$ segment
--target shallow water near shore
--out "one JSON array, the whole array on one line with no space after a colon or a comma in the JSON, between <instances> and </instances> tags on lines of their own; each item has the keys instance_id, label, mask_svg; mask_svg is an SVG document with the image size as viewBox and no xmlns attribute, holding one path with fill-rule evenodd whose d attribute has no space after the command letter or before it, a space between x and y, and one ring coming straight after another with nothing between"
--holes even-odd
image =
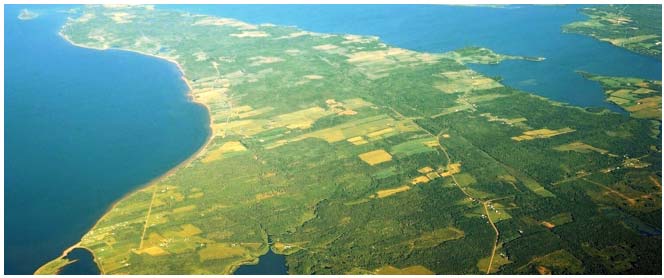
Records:
<instances>
[{"instance_id":1,"label":"shallow water near shore","mask_svg":"<svg viewBox=\"0 0 664 278\"><path fill-rule=\"evenodd\" d=\"M100 272L96 264L95 264L93 256L88 250L80 248L75 248L67 255L67 259L74 260L76 261L64 267L58 274L63 275L96 275L100 274Z\"/></svg>"},{"instance_id":2,"label":"shallow water near shore","mask_svg":"<svg viewBox=\"0 0 664 278\"><path fill-rule=\"evenodd\" d=\"M208 133L208 116L204 108L189 101L186 95L188 89L175 65L163 60L123 51L100 51L76 47L59 37L58 32L69 14L61 13L69 8L61 6L22 6L6 5L5 10L5 206L5 274L32 274L39 266L59 256L64 250L78 241L115 201L172 168L195 152L206 140ZM27 8L40 14L36 19L24 21L16 18L22 8ZM87 270L95 270L81 261L70 266L79 274L94 274Z\"/></svg>"}]
</instances>

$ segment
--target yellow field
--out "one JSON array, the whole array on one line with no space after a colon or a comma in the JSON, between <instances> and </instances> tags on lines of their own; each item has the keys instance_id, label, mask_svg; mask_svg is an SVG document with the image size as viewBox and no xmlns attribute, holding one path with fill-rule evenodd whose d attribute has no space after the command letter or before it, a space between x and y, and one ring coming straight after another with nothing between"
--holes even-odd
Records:
<instances>
[{"instance_id":1,"label":"yellow field","mask_svg":"<svg viewBox=\"0 0 664 278\"><path fill-rule=\"evenodd\" d=\"M190 205L186 206L173 209L173 211L171 212L175 213L173 214L180 213L191 211L195 209L196 207L196 205Z\"/></svg>"},{"instance_id":2,"label":"yellow field","mask_svg":"<svg viewBox=\"0 0 664 278\"><path fill-rule=\"evenodd\" d=\"M593 151L603 154L607 154L608 152L607 150L594 147L585 143L578 141L577 142L573 142L568 144L561 145L554 148L555 150L562 151L573 151L583 153L587 153Z\"/></svg>"},{"instance_id":3,"label":"yellow field","mask_svg":"<svg viewBox=\"0 0 664 278\"><path fill-rule=\"evenodd\" d=\"M269 64L276 63L284 61L284 59L278 57L266 56L255 56L257 57L252 57L248 59L253 62L249 65L252 66L257 66L265 64Z\"/></svg>"},{"instance_id":4,"label":"yellow field","mask_svg":"<svg viewBox=\"0 0 664 278\"><path fill-rule=\"evenodd\" d=\"M323 45L318 45L313 47L313 49L325 51L328 50L330 50L338 48L338 46L337 45L329 44L325 44Z\"/></svg>"},{"instance_id":5,"label":"yellow field","mask_svg":"<svg viewBox=\"0 0 664 278\"><path fill-rule=\"evenodd\" d=\"M509 118L501 118L497 116L495 116L490 113L484 113L479 115L486 117L489 122L493 122L495 121L502 122L511 126L514 125L518 127L523 128L527 127L523 122L527 121L527 118L522 117L507 119Z\"/></svg>"},{"instance_id":6,"label":"yellow field","mask_svg":"<svg viewBox=\"0 0 664 278\"><path fill-rule=\"evenodd\" d=\"M404 49L396 48L390 48L386 50L364 51L356 52L349 55L348 62L353 63L361 63L382 61L386 60L390 57L397 56L403 56L410 53L410 51Z\"/></svg>"},{"instance_id":7,"label":"yellow field","mask_svg":"<svg viewBox=\"0 0 664 278\"><path fill-rule=\"evenodd\" d=\"M260 193L255 196L255 199L258 201L266 200L267 199L284 194L284 192L267 192L265 193Z\"/></svg>"},{"instance_id":8,"label":"yellow field","mask_svg":"<svg viewBox=\"0 0 664 278\"><path fill-rule=\"evenodd\" d=\"M245 112L239 113L237 114L238 118L242 119L250 117L257 116L262 114L273 110L273 108L271 107L265 107L258 109L254 110L250 110Z\"/></svg>"},{"instance_id":9,"label":"yellow field","mask_svg":"<svg viewBox=\"0 0 664 278\"><path fill-rule=\"evenodd\" d=\"M346 140L354 145L362 145L368 143L367 139L366 141L362 136L355 136L357 137L353 137Z\"/></svg>"},{"instance_id":10,"label":"yellow field","mask_svg":"<svg viewBox=\"0 0 664 278\"><path fill-rule=\"evenodd\" d=\"M318 75L305 75L304 78L311 80L317 80L322 79L325 77Z\"/></svg>"},{"instance_id":11,"label":"yellow field","mask_svg":"<svg viewBox=\"0 0 664 278\"><path fill-rule=\"evenodd\" d=\"M606 39L602 39L608 41L613 44L618 46L622 46L626 44L630 44L639 42L654 38L658 38L658 36L656 35L639 35L641 36L637 36L624 38Z\"/></svg>"},{"instance_id":12,"label":"yellow field","mask_svg":"<svg viewBox=\"0 0 664 278\"><path fill-rule=\"evenodd\" d=\"M612 102L620 106L622 106L630 103L632 101L630 100L613 96L611 96L607 98L607 102L608 101Z\"/></svg>"},{"instance_id":13,"label":"yellow field","mask_svg":"<svg viewBox=\"0 0 664 278\"><path fill-rule=\"evenodd\" d=\"M248 253L246 249L238 245L234 246L230 244L226 243L215 243L207 246L203 249L198 252L201 261L230 258L235 257L242 257Z\"/></svg>"},{"instance_id":14,"label":"yellow field","mask_svg":"<svg viewBox=\"0 0 664 278\"><path fill-rule=\"evenodd\" d=\"M423 183L427 183L431 180L426 176L420 176L416 177L411 180L411 184L415 185L418 184Z\"/></svg>"},{"instance_id":15,"label":"yellow field","mask_svg":"<svg viewBox=\"0 0 664 278\"><path fill-rule=\"evenodd\" d=\"M547 221L542 221L541 224L548 229L554 229L552 228L556 227L556 225Z\"/></svg>"},{"instance_id":16,"label":"yellow field","mask_svg":"<svg viewBox=\"0 0 664 278\"><path fill-rule=\"evenodd\" d=\"M135 253L140 254L147 254L151 256L157 256L169 254L168 252L157 246L153 246L145 248L138 250L136 250Z\"/></svg>"},{"instance_id":17,"label":"yellow field","mask_svg":"<svg viewBox=\"0 0 664 278\"><path fill-rule=\"evenodd\" d=\"M429 180L433 180L437 178L438 178L442 177L436 172L430 172L426 174L426 176Z\"/></svg>"},{"instance_id":18,"label":"yellow field","mask_svg":"<svg viewBox=\"0 0 664 278\"><path fill-rule=\"evenodd\" d=\"M284 126L290 129L302 129L309 128L314 122L320 118L331 114L330 112L320 107L316 106L313 107L297 111L285 114L278 115L273 119L274 121L273 127L280 127Z\"/></svg>"},{"instance_id":19,"label":"yellow field","mask_svg":"<svg viewBox=\"0 0 664 278\"><path fill-rule=\"evenodd\" d=\"M548 138L567 133L573 132L576 130L569 128L565 127L557 130L552 130L545 128L544 129L532 130L523 132L523 135L512 137L513 140L518 141L530 140L537 139Z\"/></svg>"},{"instance_id":20,"label":"yellow field","mask_svg":"<svg viewBox=\"0 0 664 278\"><path fill-rule=\"evenodd\" d=\"M262 120L240 120L227 122L223 122L218 124L214 124L210 127L212 127L213 135L218 136L224 137L229 134L235 134L247 136L252 136L261 132L264 131L263 126L268 123L268 120L260 119Z\"/></svg>"},{"instance_id":21,"label":"yellow field","mask_svg":"<svg viewBox=\"0 0 664 278\"><path fill-rule=\"evenodd\" d=\"M387 265L382 267L375 270L373 274L380 275L435 275L435 273L423 266L419 265L411 266L400 269L390 265Z\"/></svg>"},{"instance_id":22,"label":"yellow field","mask_svg":"<svg viewBox=\"0 0 664 278\"><path fill-rule=\"evenodd\" d=\"M502 87L501 84L490 78L485 77L474 71L469 69L465 69L467 70L444 72L440 73L440 76L444 78L445 82L439 82L434 85L435 88L445 93L449 94L454 93L467 92L475 90L482 90L500 87Z\"/></svg>"},{"instance_id":23,"label":"yellow field","mask_svg":"<svg viewBox=\"0 0 664 278\"><path fill-rule=\"evenodd\" d=\"M447 167L447 169L443 171L439 171L440 176L444 177L448 177L461 172L461 163L450 163Z\"/></svg>"},{"instance_id":24,"label":"yellow field","mask_svg":"<svg viewBox=\"0 0 664 278\"><path fill-rule=\"evenodd\" d=\"M245 151L246 147L242 143L238 141L231 141L225 143L218 148L207 153L205 157L201 161L204 163L209 163L221 159L223 154L225 153Z\"/></svg>"},{"instance_id":25,"label":"yellow field","mask_svg":"<svg viewBox=\"0 0 664 278\"><path fill-rule=\"evenodd\" d=\"M189 237L200 234L202 231L197 227L192 224L186 224L181 226L182 230L177 234L182 237Z\"/></svg>"},{"instance_id":26,"label":"yellow field","mask_svg":"<svg viewBox=\"0 0 664 278\"><path fill-rule=\"evenodd\" d=\"M228 90L224 88L225 89L209 89L193 90L192 94L196 100L196 101L208 104L216 103L220 102L223 98L222 95Z\"/></svg>"},{"instance_id":27,"label":"yellow field","mask_svg":"<svg viewBox=\"0 0 664 278\"><path fill-rule=\"evenodd\" d=\"M230 36L240 38L247 38L266 37L271 36L267 33L262 31L241 31L243 32L239 33L230 34Z\"/></svg>"},{"instance_id":28,"label":"yellow field","mask_svg":"<svg viewBox=\"0 0 664 278\"><path fill-rule=\"evenodd\" d=\"M377 191L376 196L379 198L384 198L398 193L407 191L411 189L411 187L407 185L404 185L396 188L383 190Z\"/></svg>"},{"instance_id":29,"label":"yellow field","mask_svg":"<svg viewBox=\"0 0 664 278\"><path fill-rule=\"evenodd\" d=\"M373 132L367 134L366 136L370 138L380 137L381 136L390 133L394 132L394 128L390 128L392 127L388 128L387 128Z\"/></svg>"},{"instance_id":30,"label":"yellow field","mask_svg":"<svg viewBox=\"0 0 664 278\"><path fill-rule=\"evenodd\" d=\"M291 141L297 141L309 138L317 138L325 140L329 143L333 143L355 137L364 136L370 133L386 129L388 127L395 130L391 133L386 133L381 135L380 138L399 133L419 130L419 127L410 120L406 120L398 121L386 115L379 115L355 120L327 128L319 130L296 137ZM357 143L364 144L360 139L354 139ZM380 137L374 137L374 139L378 139Z\"/></svg>"},{"instance_id":31,"label":"yellow field","mask_svg":"<svg viewBox=\"0 0 664 278\"><path fill-rule=\"evenodd\" d=\"M195 199L202 198L204 196L204 192L197 192L187 196L187 198L191 199Z\"/></svg>"},{"instance_id":32,"label":"yellow field","mask_svg":"<svg viewBox=\"0 0 664 278\"><path fill-rule=\"evenodd\" d=\"M342 102L338 102L333 99L327 99L326 102L327 105L330 110L338 115L355 115L359 113L352 109L355 109L370 105L371 104L358 98L353 99L347 100L347 103Z\"/></svg>"},{"instance_id":33,"label":"yellow field","mask_svg":"<svg viewBox=\"0 0 664 278\"><path fill-rule=\"evenodd\" d=\"M428 173L434 170L434 169L428 166L418 169L418 172L424 174Z\"/></svg>"},{"instance_id":34,"label":"yellow field","mask_svg":"<svg viewBox=\"0 0 664 278\"><path fill-rule=\"evenodd\" d=\"M141 249L135 251L136 254L147 254L151 256L155 256L166 255L170 253L159 246L167 240L156 232L152 232L144 242L144 247Z\"/></svg>"},{"instance_id":35,"label":"yellow field","mask_svg":"<svg viewBox=\"0 0 664 278\"><path fill-rule=\"evenodd\" d=\"M418 53L413 51L397 48L388 48L380 50L360 51L349 53L344 53L348 58L348 62L353 64L359 68L361 73L362 73L369 79L373 80L389 76L389 72L396 67L411 64L429 64L436 63L440 56L430 54Z\"/></svg>"},{"instance_id":36,"label":"yellow field","mask_svg":"<svg viewBox=\"0 0 664 278\"><path fill-rule=\"evenodd\" d=\"M374 165L393 160L392 159L392 157L389 153L382 149L378 149L380 150L376 150L364 153L359 155L359 158L365 162L370 165Z\"/></svg>"},{"instance_id":37,"label":"yellow field","mask_svg":"<svg viewBox=\"0 0 664 278\"><path fill-rule=\"evenodd\" d=\"M662 103L662 96L654 96L650 97L641 99L634 105L626 107L626 111L627 110L632 113L632 116L639 118L648 118L661 119L662 109L661 105Z\"/></svg>"},{"instance_id":38,"label":"yellow field","mask_svg":"<svg viewBox=\"0 0 664 278\"><path fill-rule=\"evenodd\" d=\"M290 129L305 129L310 127L314 122L323 117L335 113L335 112L317 106L279 115L269 119L239 120L225 121L228 112L223 112L215 113L214 117L222 123L212 124L213 134L224 137L229 134L236 134L246 136L252 136L266 130L283 127ZM249 117L264 113L273 110L267 107L255 110L248 106L244 106L233 109L233 113L242 113L242 117Z\"/></svg>"}]
</instances>

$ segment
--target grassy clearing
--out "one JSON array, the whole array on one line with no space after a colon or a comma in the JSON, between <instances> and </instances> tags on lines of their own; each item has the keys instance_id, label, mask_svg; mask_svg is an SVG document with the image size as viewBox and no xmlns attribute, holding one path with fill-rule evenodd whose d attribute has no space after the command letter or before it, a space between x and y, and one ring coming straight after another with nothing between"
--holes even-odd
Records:
<instances>
[{"instance_id":1,"label":"grassy clearing","mask_svg":"<svg viewBox=\"0 0 664 278\"><path fill-rule=\"evenodd\" d=\"M575 130L567 127L556 130L553 130L545 128L543 129L524 131L522 135L513 137L510 138L516 141L521 141L548 138L568 133L576 131Z\"/></svg>"},{"instance_id":2,"label":"grassy clearing","mask_svg":"<svg viewBox=\"0 0 664 278\"><path fill-rule=\"evenodd\" d=\"M592 152L592 151L597 152L601 154L608 154L608 151L604 149L594 147L585 143L578 141L554 147L555 150L560 151L573 151L581 153L585 153Z\"/></svg>"},{"instance_id":3,"label":"grassy clearing","mask_svg":"<svg viewBox=\"0 0 664 278\"><path fill-rule=\"evenodd\" d=\"M572 222L573 220L572 214L568 212L564 212L553 216L550 218L541 222L543 226L549 229Z\"/></svg>"},{"instance_id":4,"label":"grassy clearing","mask_svg":"<svg viewBox=\"0 0 664 278\"><path fill-rule=\"evenodd\" d=\"M218 160L222 159L224 154L237 152L241 152L246 150L246 148L241 142L237 141L231 141L223 144L219 147L207 153L201 160L204 163L209 163Z\"/></svg>"},{"instance_id":5,"label":"grassy clearing","mask_svg":"<svg viewBox=\"0 0 664 278\"><path fill-rule=\"evenodd\" d=\"M390 189L380 190L376 192L376 196L379 198L383 198L388 197L395 194L407 191L411 189L411 187L407 185L404 185L399 187Z\"/></svg>"},{"instance_id":6,"label":"grassy clearing","mask_svg":"<svg viewBox=\"0 0 664 278\"><path fill-rule=\"evenodd\" d=\"M381 275L434 275L435 273L425 267L421 265L410 266L400 269L396 267L390 265L386 265L375 270L372 274Z\"/></svg>"},{"instance_id":7,"label":"grassy clearing","mask_svg":"<svg viewBox=\"0 0 664 278\"><path fill-rule=\"evenodd\" d=\"M543 274L549 273L552 274L576 274L583 273L584 269L582 262L574 256L568 250L561 249L540 257L535 258L526 265L520 268L521 271L527 271L531 269Z\"/></svg>"},{"instance_id":8,"label":"grassy clearing","mask_svg":"<svg viewBox=\"0 0 664 278\"><path fill-rule=\"evenodd\" d=\"M368 152L358 155L359 158L363 161L372 166L378 164L385 162L391 161L392 157L389 153L382 149L378 149L380 150L376 150Z\"/></svg>"},{"instance_id":9,"label":"grassy clearing","mask_svg":"<svg viewBox=\"0 0 664 278\"><path fill-rule=\"evenodd\" d=\"M396 156L400 157L412 155L422 153L436 151L435 147L439 141L433 137L425 137L423 138L407 141L391 147L390 152Z\"/></svg>"},{"instance_id":10,"label":"grassy clearing","mask_svg":"<svg viewBox=\"0 0 664 278\"><path fill-rule=\"evenodd\" d=\"M501 87L503 86L494 80L481 75L473 70L467 69L465 70L444 72L440 73L441 81L437 83L434 87L447 94L468 92L476 90L483 90Z\"/></svg>"},{"instance_id":11,"label":"grassy clearing","mask_svg":"<svg viewBox=\"0 0 664 278\"><path fill-rule=\"evenodd\" d=\"M357 138L359 136L365 136L368 134L379 131L383 131L390 128L393 129L379 137L382 138L389 134L393 134L414 131L418 130L418 127L412 122L408 120L398 121L386 115L378 115L350 121L336 126L319 130L296 137L291 141L297 141L308 138L319 138L331 143L333 143L352 138L356 138L355 141L361 144L363 141Z\"/></svg>"},{"instance_id":12,"label":"grassy clearing","mask_svg":"<svg viewBox=\"0 0 664 278\"><path fill-rule=\"evenodd\" d=\"M410 243L413 248L420 248L418 249L426 248L430 248L435 247L447 241L455 240L463 238L465 234L462 230L452 227L443 228L437 229L433 231L423 233L419 238L413 239Z\"/></svg>"}]
</instances>

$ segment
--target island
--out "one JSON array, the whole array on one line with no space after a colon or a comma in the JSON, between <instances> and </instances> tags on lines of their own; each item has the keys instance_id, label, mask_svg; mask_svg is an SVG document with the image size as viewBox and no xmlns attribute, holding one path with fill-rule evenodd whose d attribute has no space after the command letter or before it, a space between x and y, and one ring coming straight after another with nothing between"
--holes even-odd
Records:
<instances>
[{"instance_id":1,"label":"island","mask_svg":"<svg viewBox=\"0 0 664 278\"><path fill-rule=\"evenodd\" d=\"M472 63L498 63L506 59L542 59L498 54L486 48L472 47L445 53L424 53L390 46L376 37L347 34L326 34L270 24L251 24L237 20L144 6L87 6L63 26L60 34L73 45L100 50L117 49L153 56L176 63L190 89L191 100L209 110L211 136L202 148L180 166L115 203L79 242L37 270L35 274L54 274L71 262L65 256L76 247L90 250L102 274L231 274L242 265L255 264L269 250L285 256L289 274L660 274L661 266L661 138L651 133L651 120L576 107L510 88L469 68Z\"/></svg>"},{"instance_id":2,"label":"island","mask_svg":"<svg viewBox=\"0 0 664 278\"><path fill-rule=\"evenodd\" d=\"M621 47L637 53L658 57L660 60L662 53L662 20L661 16L662 12L662 6L658 4L656 5L606 5L594 6L581 9L581 11L590 18L585 21L574 22L564 26L564 32L576 33L590 36L599 40L608 42L616 46Z\"/></svg>"},{"instance_id":3,"label":"island","mask_svg":"<svg viewBox=\"0 0 664 278\"><path fill-rule=\"evenodd\" d=\"M17 17L18 19L23 20L31 20L36 18L40 15L27 9L22 9Z\"/></svg>"}]
</instances>

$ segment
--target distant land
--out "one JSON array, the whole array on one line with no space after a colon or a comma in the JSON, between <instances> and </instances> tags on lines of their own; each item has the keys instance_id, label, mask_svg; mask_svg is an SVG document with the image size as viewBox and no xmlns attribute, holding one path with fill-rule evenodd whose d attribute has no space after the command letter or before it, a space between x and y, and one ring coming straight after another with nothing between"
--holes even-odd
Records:
<instances>
[{"instance_id":1,"label":"distant land","mask_svg":"<svg viewBox=\"0 0 664 278\"><path fill-rule=\"evenodd\" d=\"M601 6L595 6L582 9L582 12L590 17L589 20L571 23L563 27L565 31L591 36L599 40L608 42L612 44L641 54L654 56L661 59L662 51L662 20L661 16L662 12L662 5L603 5Z\"/></svg>"},{"instance_id":2,"label":"distant land","mask_svg":"<svg viewBox=\"0 0 664 278\"><path fill-rule=\"evenodd\" d=\"M231 274L242 265L256 264L268 250L284 256L290 274L660 274L661 266L661 119L654 116L661 108L661 80L636 80L582 73L585 78L601 83L611 101L633 113L627 115L569 105L504 86L497 78L488 77L470 68L471 64L498 64L512 59L538 63L546 58L501 54L484 47L468 47L443 53L424 53L391 46L376 37L345 34L327 34L271 24L251 24L237 20L143 6L87 6L63 26L60 35L76 46L101 50L120 49L171 61L178 66L194 100L209 111L211 135L200 151L161 178L117 201L79 242L37 270L35 274L55 274L73 262L66 254L80 247L91 252L101 274Z\"/></svg>"}]
</instances>

